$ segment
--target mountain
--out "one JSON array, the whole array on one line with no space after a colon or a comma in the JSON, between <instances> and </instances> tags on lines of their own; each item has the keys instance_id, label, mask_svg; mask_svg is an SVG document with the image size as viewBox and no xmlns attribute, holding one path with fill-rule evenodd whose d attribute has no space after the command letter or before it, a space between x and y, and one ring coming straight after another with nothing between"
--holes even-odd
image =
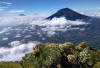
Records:
<instances>
[{"instance_id":1,"label":"mountain","mask_svg":"<svg viewBox=\"0 0 100 68\"><path fill-rule=\"evenodd\" d=\"M19 14L19 16L27 16L24 14Z\"/></svg>"},{"instance_id":2,"label":"mountain","mask_svg":"<svg viewBox=\"0 0 100 68\"><path fill-rule=\"evenodd\" d=\"M84 20L90 19L91 17L81 14L68 8L64 8L58 11L54 14L46 18L47 19L51 20L52 19L55 17L57 18L64 17L68 20L75 20L79 19Z\"/></svg>"}]
</instances>

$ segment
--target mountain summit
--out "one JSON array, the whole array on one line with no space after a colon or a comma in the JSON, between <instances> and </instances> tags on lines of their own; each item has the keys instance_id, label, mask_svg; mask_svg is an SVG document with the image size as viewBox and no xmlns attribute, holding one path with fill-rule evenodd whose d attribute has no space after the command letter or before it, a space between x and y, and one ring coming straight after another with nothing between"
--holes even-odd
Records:
<instances>
[{"instance_id":1,"label":"mountain summit","mask_svg":"<svg viewBox=\"0 0 100 68\"><path fill-rule=\"evenodd\" d=\"M64 8L58 11L54 14L46 18L47 19L51 20L52 19L55 17L57 18L64 17L68 20L75 20L80 19L85 20L91 18L88 16L86 16L77 12L72 10L68 8Z\"/></svg>"},{"instance_id":2,"label":"mountain summit","mask_svg":"<svg viewBox=\"0 0 100 68\"><path fill-rule=\"evenodd\" d=\"M19 16L27 16L24 14L19 14Z\"/></svg>"}]
</instances>

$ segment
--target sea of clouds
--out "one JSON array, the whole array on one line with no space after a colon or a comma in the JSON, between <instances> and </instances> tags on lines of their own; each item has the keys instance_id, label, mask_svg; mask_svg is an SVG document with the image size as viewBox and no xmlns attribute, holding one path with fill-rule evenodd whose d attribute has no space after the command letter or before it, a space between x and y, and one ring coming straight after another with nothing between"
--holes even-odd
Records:
<instances>
[{"instance_id":1,"label":"sea of clouds","mask_svg":"<svg viewBox=\"0 0 100 68\"><path fill-rule=\"evenodd\" d=\"M88 25L88 23L86 22L84 22L80 20L73 21L67 20L63 17L59 18L55 18L50 21L51 20L46 20L44 19L48 16L46 15L29 15L25 16L18 16L4 17L0 17L0 26L3 27L0 31L0 34L5 34L3 33L9 34L11 33L6 33L12 30L22 31L25 32L26 30L31 31L32 30L27 29L28 28L32 29L33 31L34 29L34 27L38 25L39 26L44 27L39 30L46 32L48 35L49 36L51 36L55 34L57 30L58 31L65 31L75 29L81 29L79 28L71 28L72 25ZM13 41L8 44L11 46L10 48L6 47L1 47L0 50L0 61L16 61L21 60L24 55L28 53L32 52L33 47L34 47L41 42L30 42L26 44L22 43L21 42L17 40L18 41ZM26 29L20 28L12 29L12 25L13 27L15 26L24 25L22 24L27 24L27 26ZM4 42L6 41L4 40L9 40L9 38L3 38ZM22 34L18 34L17 36L16 34L16 37L20 37L21 35ZM28 35L24 38L30 37L32 36ZM36 33L41 35L41 32Z\"/></svg>"},{"instance_id":2,"label":"sea of clouds","mask_svg":"<svg viewBox=\"0 0 100 68\"><path fill-rule=\"evenodd\" d=\"M39 42L35 42L34 40L34 42L30 42L26 44L19 43L21 42L19 41L14 41L9 44L11 44L11 48L1 47L0 50L0 61L18 61L23 59L21 58L25 56L25 54L32 52L34 46L35 47L38 43L39 45Z\"/></svg>"},{"instance_id":3,"label":"sea of clouds","mask_svg":"<svg viewBox=\"0 0 100 68\"><path fill-rule=\"evenodd\" d=\"M94 8L94 10L88 11L84 11L80 12L80 13L85 15L94 17L99 18L100 18L100 10L96 11Z\"/></svg>"},{"instance_id":4,"label":"sea of clouds","mask_svg":"<svg viewBox=\"0 0 100 68\"><path fill-rule=\"evenodd\" d=\"M10 27L3 28L0 32L0 34L2 34L9 31L13 30L20 31L20 30L23 31L27 31L28 30L29 32L29 29L28 28L32 29L30 31L36 29L35 28L35 26L40 26L41 27L40 30L45 32L49 35L52 36L53 33L54 35L56 31L66 31L72 29L77 29L75 28L71 28L71 26L76 25L85 25L89 24L80 20L73 21L67 20L66 21L65 17L57 18L53 18L52 20L48 20L44 19L47 17L45 16L41 16L43 15L37 16L32 15L29 15L25 16L19 16L5 17L1 17L0 20L0 25L4 26L8 26ZM28 26L24 28L26 29L18 28L12 29L12 25L14 27L15 25L15 27L19 25L24 25L24 24ZM76 28L79 29L81 28Z\"/></svg>"}]
</instances>

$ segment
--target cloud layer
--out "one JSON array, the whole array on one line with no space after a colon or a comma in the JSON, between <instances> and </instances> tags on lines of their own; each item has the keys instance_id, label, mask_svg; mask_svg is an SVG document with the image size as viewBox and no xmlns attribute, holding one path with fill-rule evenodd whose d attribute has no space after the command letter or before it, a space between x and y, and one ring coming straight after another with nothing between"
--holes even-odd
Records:
<instances>
[{"instance_id":1,"label":"cloud layer","mask_svg":"<svg viewBox=\"0 0 100 68\"><path fill-rule=\"evenodd\" d=\"M47 35L50 35L51 33L51 36L55 34L56 31L66 31L72 29L71 25L72 26L75 25L73 26L80 25L88 25L88 23L84 22L83 22L80 20L73 21L67 20L63 17L59 18L55 18L50 21L51 20L45 20L45 16L39 15L41 16L35 15L36 16L32 15L28 15L30 16L25 16L21 17L23 16L8 17L0 18L0 23L2 26L6 24L6 25L10 25L15 26L26 24L27 25L26 28L22 29L20 28L10 29L11 27L3 29L4 30L0 31L0 33L3 33L9 29L10 30L25 31L27 31L36 30L36 26L37 26L41 27L37 29L40 30L43 32L47 33ZM18 37L19 37L19 35L15 36ZM39 34L39 33L40 32L36 33ZM30 36L25 36L28 37ZM41 35L41 32L40 33Z\"/></svg>"},{"instance_id":2,"label":"cloud layer","mask_svg":"<svg viewBox=\"0 0 100 68\"><path fill-rule=\"evenodd\" d=\"M11 46L13 47L9 48L3 48L5 47L0 48L0 61L16 61L21 60L24 55L25 57L25 54L32 52L34 46L35 48L36 44L39 44L39 42L32 42L25 44L21 44L20 42L20 45L18 41L13 41L12 43L11 41Z\"/></svg>"},{"instance_id":3,"label":"cloud layer","mask_svg":"<svg viewBox=\"0 0 100 68\"><path fill-rule=\"evenodd\" d=\"M94 17L100 18L100 9L96 10L95 8L93 12L93 10L89 11L80 12L82 13L82 14Z\"/></svg>"}]
</instances>

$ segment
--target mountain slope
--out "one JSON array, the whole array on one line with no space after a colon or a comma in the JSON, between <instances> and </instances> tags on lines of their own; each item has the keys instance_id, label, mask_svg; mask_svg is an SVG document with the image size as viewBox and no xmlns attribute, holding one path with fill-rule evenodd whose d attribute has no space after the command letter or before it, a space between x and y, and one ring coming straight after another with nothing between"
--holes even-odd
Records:
<instances>
[{"instance_id":1,"label":"mountain slope","mask_svg":"<svg viewBox=\"0 0 100 68\"><path fill-rule=\"evenodd\" d=\"M80 19L84 20L92 18L91 17L83 15L72 10L68 8L64 8L60 10L54 14L46 18L47 19L51 20L52 19L55 17L57 18L64 17L68 20L75 20Z\"/></svg>"}]
</instances>

